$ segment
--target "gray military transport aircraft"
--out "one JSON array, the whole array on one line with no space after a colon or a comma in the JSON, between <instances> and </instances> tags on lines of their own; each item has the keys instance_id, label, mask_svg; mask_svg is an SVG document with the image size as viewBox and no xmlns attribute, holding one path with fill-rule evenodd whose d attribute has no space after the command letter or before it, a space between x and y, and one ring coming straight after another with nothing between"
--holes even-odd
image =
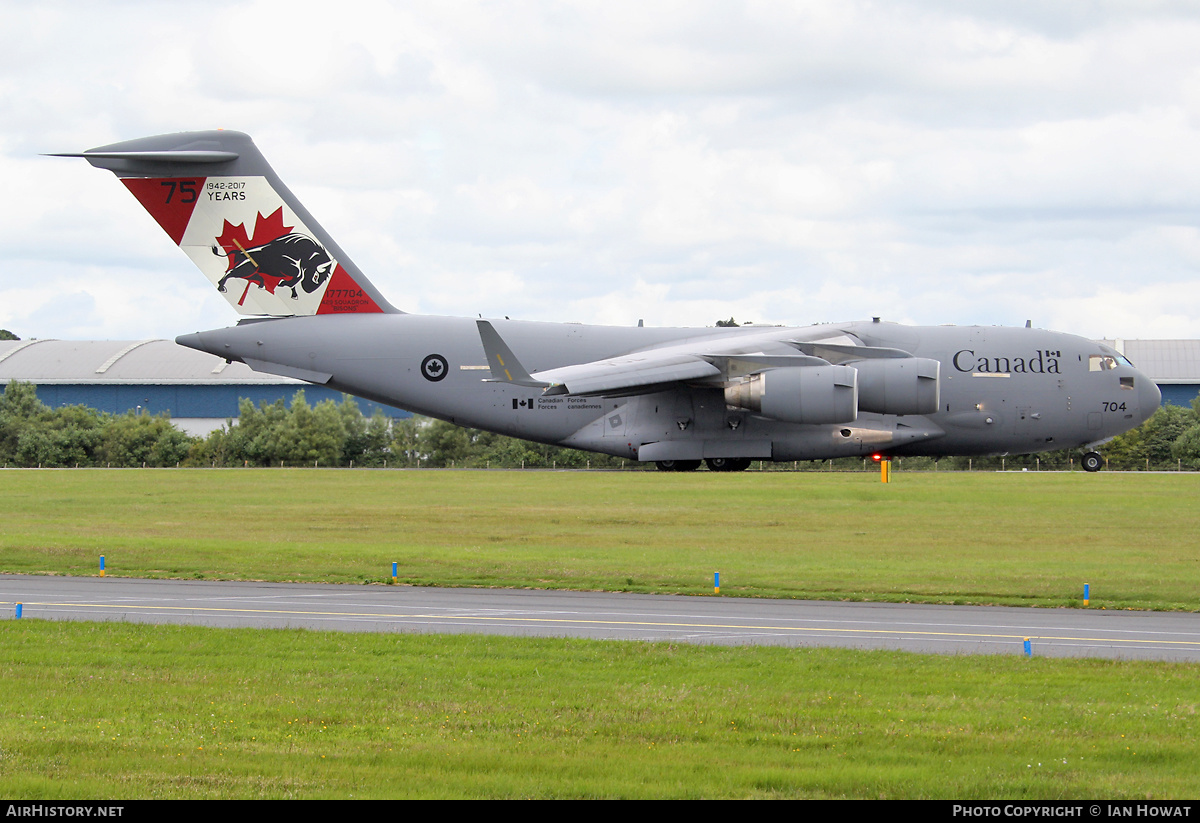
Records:
<instances>
[{"instance_id":1,"label":"gray military transport aircraft","mask_svg":"<svg viewBox=\"0 0 1200 823\"><path fill-rule=\"evenodd\" d=\"M247 135L232 131L207 131L148 137L69 154L113 172L244 318L234 327L182 335L177 342L265 372L299 379L451 422L525 439L657 463L661 470L742 470L754 459L784 461L863 456L1018 454L1081 447L1083 468L1096 472L1104 462L1092 447L1145 421L1160 404L1156 385L1110 347L1075 336L1029 327L912 327L874 320L798 327L644 328L413 315L394 309L283 184Z\"/></svg>"}]
</instances>

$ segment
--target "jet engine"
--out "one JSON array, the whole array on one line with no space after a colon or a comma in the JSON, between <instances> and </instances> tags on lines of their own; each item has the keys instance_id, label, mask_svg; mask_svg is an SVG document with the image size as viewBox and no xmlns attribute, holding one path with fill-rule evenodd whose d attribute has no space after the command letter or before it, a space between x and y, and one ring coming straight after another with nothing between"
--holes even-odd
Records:
<instances>
[{"instance_id":1,"label":"jet engine","mask_svg":"<svg viewBox=\"0 0 1200 823\"><path fill-rule=\"evenodd\" d=\"M816 424L852 422L856 420L859 405L857 375L855 367L825 366L780 368L751 375L745 380L725 389L725 400L728 405L751 410L775 419L797 423Z\"/></svg>"},{"instance_id":2,"label":"jet engine","mask_svg":"<svg viewBox=\"0 0 1200 823\"><path fill-rule=\"evenodd\" d=\"M891 358L856 361L852 366L858 371L858 410L893 415L923 415L937 412L940 400L940 361L924 358Z\"/></svg>"}]
</instances>

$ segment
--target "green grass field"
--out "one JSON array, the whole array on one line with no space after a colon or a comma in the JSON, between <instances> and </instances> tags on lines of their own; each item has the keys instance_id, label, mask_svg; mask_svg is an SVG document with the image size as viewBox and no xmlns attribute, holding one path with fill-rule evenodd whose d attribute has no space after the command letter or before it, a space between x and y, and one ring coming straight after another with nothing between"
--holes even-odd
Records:
<instances>
[{"instance_id":1,"label":"green grass field","mask_svg":"<svg viewBox=\"0 0 1200 823\"><path fill-rule=\"evenodd\" d=\"M0 794L8 798L259 797L540 797L1186 798L1198 795L1196 666L829 650L697 647L621 642L207 629L21 620L4 625L0 671Z\"/></svg>"},{"instance_id":2,"label":"green grass field","mask_svg":"<svg viewBox=\"0 0 1200 823\"><path fill-rule=\"evenodd\" d=\"M1195 761L1200 665L928 655L829 649L719 648L617 642L208 629L3 619L0 634L0 794L13 799L179 797L695 797L1187 798L1200 792ZM1078 606L1084 582L1092 584L1093 607L1200 609L1197 475L896 474L886 487L872 474L697 474L284 470L12 470L1 472L0 570L94 575L102 553L112 575L353 582L384 581L395 559L405 581L441 585L498 585L712 594L712 571L722 572L722 594Z\"/></svg>"},{"instance_id":3,"label":"green grass field","mask_svg":"<svg viewBox=\"0 0 1200 823\"><path fill-rule=\"evenodd\" d=\"M11 573L96 574L103 553L109 575L345 582L384 581L396 560L401 581L419 584L593 589L711 594L713 572L720 571L723 595L1058 606L1081 605L1083 586L1090 583L1094 607L1200 610L1200 474L898 473L886 486L873 474L812 473L668 474L605 472L262 470L185 470L12 470L0 472L5 514L0 524L0 568Z\"/></svg>"}]
</instances>

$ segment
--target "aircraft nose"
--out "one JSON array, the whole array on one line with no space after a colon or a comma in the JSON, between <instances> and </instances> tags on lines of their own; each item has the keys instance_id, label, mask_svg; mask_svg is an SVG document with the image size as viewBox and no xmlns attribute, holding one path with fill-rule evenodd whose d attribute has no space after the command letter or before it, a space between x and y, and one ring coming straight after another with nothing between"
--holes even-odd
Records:
<instances>
[{"instance_id":1,"label":"aircraft nose","mask_svg":"<svg viewBox=\"0 0 1200 823\"><path fill-rule=\"evenodd\" d=\"M1137 378L1139 411L1142 421L1150 418L1159 407L1161 403L1161 392L1156 384L1147 376L1139 372Z\"/></svg>"}]
</instances>

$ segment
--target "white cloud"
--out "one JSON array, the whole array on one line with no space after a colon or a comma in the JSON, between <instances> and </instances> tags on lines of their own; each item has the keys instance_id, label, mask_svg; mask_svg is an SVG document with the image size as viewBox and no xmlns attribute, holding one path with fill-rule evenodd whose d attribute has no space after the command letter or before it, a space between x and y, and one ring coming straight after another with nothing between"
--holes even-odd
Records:
<instances>
[{"instance_id":1,"label":"white cloud","mask_svg":"<svg viewBox=\"0 0 1200 823\"><path fill-rule=\"evenodd\" d=\"M1200 12L1185 2L1054 4L1000 2L791 2L357 3L318 12L282 2L60 3L0 6L0 176L0 318L21 336L165 336L233 321L226 307L187 262L112 178L77 161L36 158L36 152L80 149L155 132L222 126L249 131L290 186L396 305L408 309L616 323L710 324L720 317L795 324L878 315L921 323L1038 323L1087 334L1200 336L1200 321L1184 308L1200 257L1200 164L1194 150L1200 128Z\"/></svg>"}]
</instances>

